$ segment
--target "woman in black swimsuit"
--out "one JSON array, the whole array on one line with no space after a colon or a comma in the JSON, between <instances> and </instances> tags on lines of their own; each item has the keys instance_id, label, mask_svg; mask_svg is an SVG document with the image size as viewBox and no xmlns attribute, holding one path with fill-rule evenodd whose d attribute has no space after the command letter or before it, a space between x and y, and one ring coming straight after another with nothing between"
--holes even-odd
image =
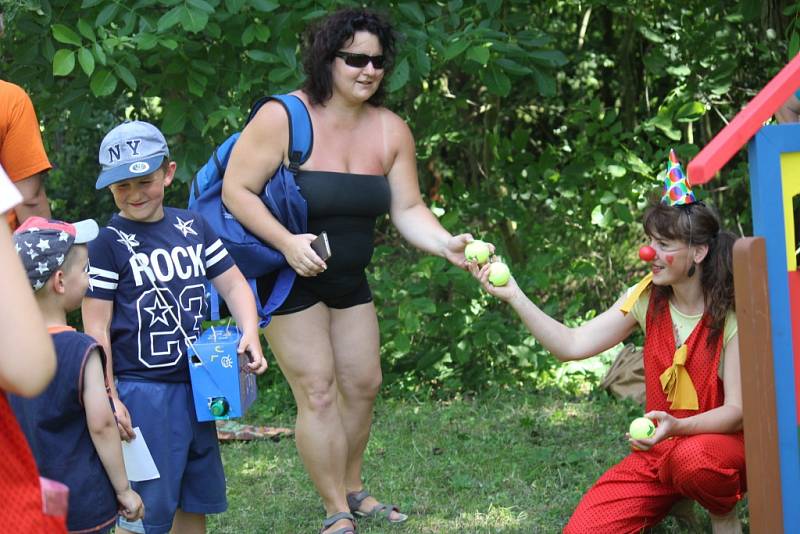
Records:
<instances>
[{"instance_id":1,"label":"woman in black swimsuit","mask_svg":"<svg viewBox=\"0 0 800 534\"><path fill-rule=\"evenodd\" d=\"M299 453L324 503L328 516L321 531L326 534L349 534L355 532L354 515L376 515L394 523L407 519L394 505L383 505L365 491L360 473L371 424L373 407L381 381L377 315L364 271L372 256L375 219L387 213L402 236L418 249L443 257L461 268L465 266L463 249L472 236L448 234L421 199L417 177L414 138L403 120L381 105L383 94L382 80L395 54L393 29L377 14L363 10L344 10L327 17L308 35L304 64L308 81L295 93L308 107L313 127L313 152L301 169L297 181L308 204L308 234L292 235L267 210L258 196L281 161L286 164L289 129L286 113L276 101L265 104L243 132L232 153L224 180L223 196L226 205L251 232L281 251L299 276L284 304L278 310L264 333L297 401L296 439ZM323 230L327 232L333 254L326 264L312 249L309 243ZM261 291L269 291L270 277L259 281Z\"/></svg>"}]
</instances>

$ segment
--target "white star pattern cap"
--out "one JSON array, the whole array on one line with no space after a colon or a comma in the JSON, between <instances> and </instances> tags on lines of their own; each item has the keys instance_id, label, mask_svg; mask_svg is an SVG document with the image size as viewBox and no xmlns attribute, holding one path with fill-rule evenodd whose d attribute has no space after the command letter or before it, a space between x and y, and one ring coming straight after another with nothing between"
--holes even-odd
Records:
<instances>
[{"instance_id":1,"label":"white star pattern cap","mask_svg":"<svg viewBox=\"0 0 800 534\"><path fill-rule=\"evenodd\" d=\"M41 217L30 217L19 227L14 231L13 238L15 248L21 260L34 290L38 290L42 288L50 277L63 263L69 251L73 244L84 244L96 238L99 232L99 228L95 220L89 219L74 223L45 219Z\"/></svg>"}]
</instances>

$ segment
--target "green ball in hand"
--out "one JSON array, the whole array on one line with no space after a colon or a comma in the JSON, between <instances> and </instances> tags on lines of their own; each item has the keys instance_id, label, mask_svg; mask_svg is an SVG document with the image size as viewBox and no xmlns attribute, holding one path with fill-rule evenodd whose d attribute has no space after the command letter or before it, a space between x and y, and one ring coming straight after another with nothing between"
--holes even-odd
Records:
<instances>
[{"instance_id":1,"label":"green ball in hand","mask_svg":"<svg viewBox=\"0 0 800 534\"><path fill-rule=\"evenodd\" d=\"M632 421L629 428L629 434L632 439L648 439L653 437L655 433L655 427L653 423L650 419L643 417L639 417Z\"/></svg>"},{"instance_id":2,"label":"green ball in hand","mask_svg":"<svg viewBox=\"0 0 800 534\"><path fill-rule=\"evenodd\" d=\"M464 250L464 254L467 261L472 261L482 265L488 261L490 254L489 246L484 241L476 240L467 244Z\"/></svg>"},{"instance_id":3,"label":"green ball in hand","mask_svg":"<svg viewBox=\"0 0 800 534\"><path fill-rule=\"evenodd\" d=\"M510 276L510 271L507 265L501 262L493 262L489 268L488 279L491 284L497 287L506 285L508 283Z\"/></svg>"}]
</instances>

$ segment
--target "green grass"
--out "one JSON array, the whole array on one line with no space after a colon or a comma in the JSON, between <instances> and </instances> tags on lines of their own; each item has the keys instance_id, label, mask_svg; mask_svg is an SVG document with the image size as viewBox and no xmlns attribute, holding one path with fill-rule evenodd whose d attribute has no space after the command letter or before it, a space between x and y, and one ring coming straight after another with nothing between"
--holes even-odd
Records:
<instances>
[{"instance_id":1,"label":"green grass","mask_svg":"<svg viewBox=\"0 0 800 534\"><path fill-rule=\"evenodd\" d=\"M359 532L365 534L399 532L411 534L560 532L583 493L602 472L623 457L629 449L623 435L630 419L641 412L637 405L610 400L604 394L569 398L562 392L507 391L447 402L379 399L372 434L365 460L366 487L380 499L398 504L411 518L402 526L373 521L359 522ZM222 452L228 479L229 512L209 519L209 533L311 533L319 531L324 511L296 451L293 438L276 441L224 444ZM670 517L653 531L657 533L693 532ZM292 426L293 415L288 409L269 423ZM701 519L700 532L710 532L707 515L694 505ZM254 419L263 419L264 407L254 411ZM740 515L745 516L744 506L740 506Z\"/></svg>"}]
</instances>

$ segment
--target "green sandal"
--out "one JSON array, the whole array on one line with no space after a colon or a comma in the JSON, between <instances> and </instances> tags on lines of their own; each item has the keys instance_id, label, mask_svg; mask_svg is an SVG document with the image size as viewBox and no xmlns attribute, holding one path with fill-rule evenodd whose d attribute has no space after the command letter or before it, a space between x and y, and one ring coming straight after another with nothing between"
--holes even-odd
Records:
<instances>
[{"instance_id":1,"label":"green sandal","mask_svg":"<svg viewBox=\"0 0 800 534\"><path fill-rule=\"evenodd\" d=\"M345 512L339 512L326 518L323 522L323 527L320 531L321 534L327 529L329 528L338 521L345 519L351 521L353 527L343 527L327 534L356 534L355 518L352 514Z\"/></svg>"},{"instance_id":2,"label":"green sandal","mask_svg":"<svg viewBox=\"0 0 800 534\"><path fill-rule=\"evenodd\" d=\"M370 496L370 495L365 489L357 492L352 492L347 494L347 502L352 514L359 517L366 518L377 518L384 517L388 523L400 523L405 522L408 518L407 514L402 514L396 505L379 503L372 508L369 512L361 512L360 507L364 500ZM391 518L391 512L395 512L400 516L396 519Z\"/></svg>"}]
</instances>

